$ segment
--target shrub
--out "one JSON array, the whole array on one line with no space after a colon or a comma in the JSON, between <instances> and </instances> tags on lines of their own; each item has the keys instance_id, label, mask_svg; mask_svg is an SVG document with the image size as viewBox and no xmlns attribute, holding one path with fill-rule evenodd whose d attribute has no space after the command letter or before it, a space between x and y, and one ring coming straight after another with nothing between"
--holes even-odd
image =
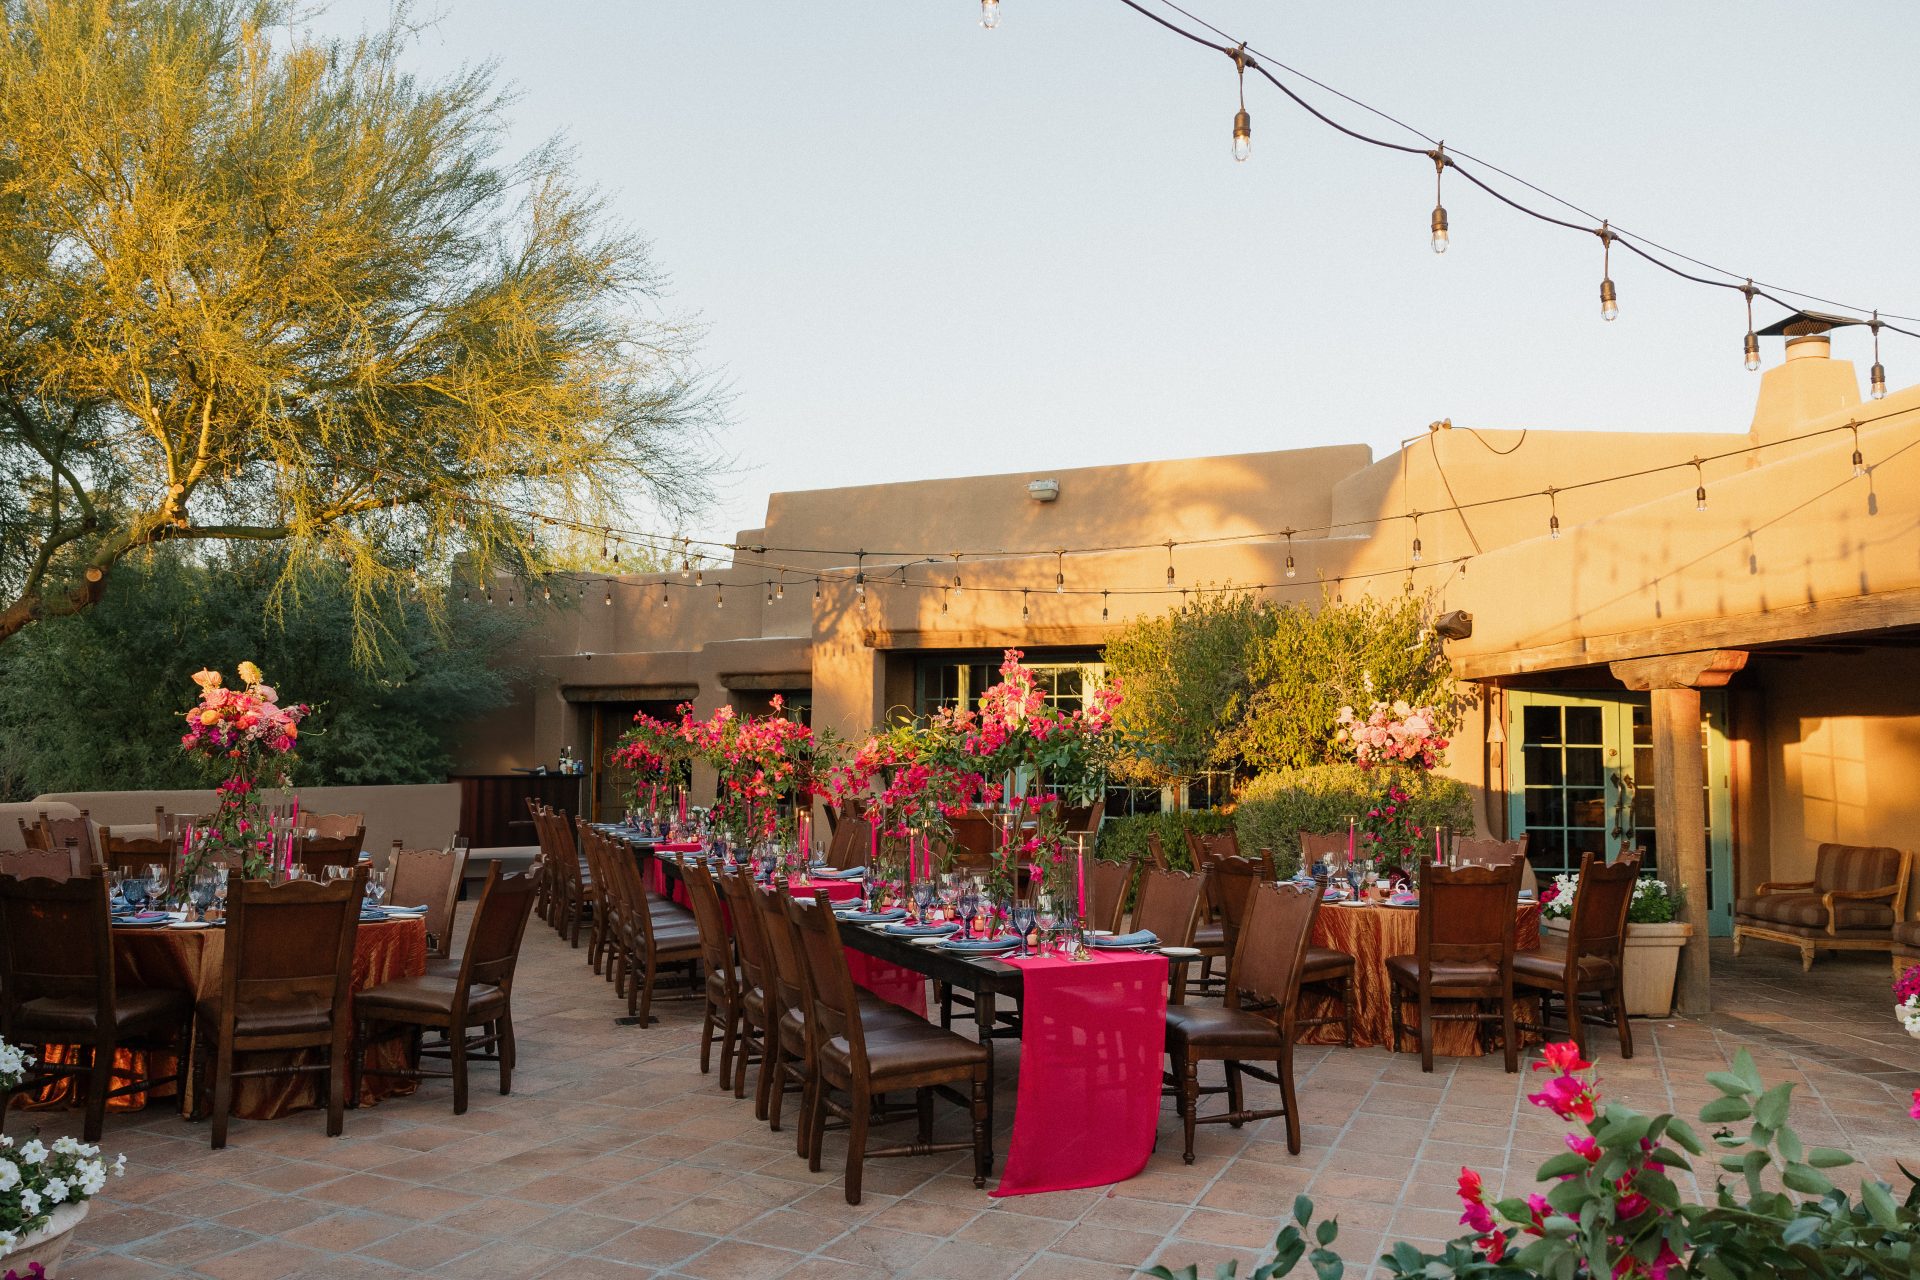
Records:
<instances>
[{"instance_id":1,"label":"shrub","mask_svg":"<svg viewBox=\"0 0 1920 1280\"><path fill-rule=\"evenodd\" d=\"M1234 814L1220 810L1189 810L1106 819L1101 825L1096 848L1098 856L1114 860L1145 859L1149 857L1148 832L1157 833L1171 865L1179 869L1192 869L1183 832L1190 829L1201 835L1211 835L1234 829Z\"/></svg>"},{"instance_id":2,"label":"shrub","mask_svg":"<svg viewBox=\"0 0 1920 1280\"><path fill-rule=\"evenodd\" d=\"M1263 773L1240 791L1234 812L1239 843L1244 851L1271 848L1284 875L1296 869L1300 832L1337 833L1346 829L1349 818L1359 818L1362 837L1361 854L1397 865L1410 860L1414 850L1431 845L1433 829L1441 824L1468 831L1474 826L1471 790L1460 781L1415 769L1362 767L1352 764L1331 764Z\"/></svg>"}]
</instances>

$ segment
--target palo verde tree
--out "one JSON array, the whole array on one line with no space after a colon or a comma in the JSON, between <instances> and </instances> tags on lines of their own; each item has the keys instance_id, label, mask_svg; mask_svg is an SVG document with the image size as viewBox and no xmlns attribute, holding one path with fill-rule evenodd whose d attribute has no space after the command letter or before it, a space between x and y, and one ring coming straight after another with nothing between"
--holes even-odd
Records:
<instances>
[{"instance_id":1,"label":"palo verde tree","mask_svg":"<svg viewBox=\"0 0 1920 1280\"><path fill-rule=\"evenodd\" d=\"M180 539L283 542L281 601L321 561L348 571L358 652L382 645L381 602L456 555L538 572L545 540L531 510L600 525L639 501L673 519L699 500L707 433L722 415L720 396L692 363L695 329L662 315L645 242L615 226L554 145L511 163L500 156L504 104L486 67L430 84L404 73L405 25L352 41L319 41L291 28L281 0L0 0L0 641L39 620L89 609L129 553Z\"/></svg>"}]
</instances>

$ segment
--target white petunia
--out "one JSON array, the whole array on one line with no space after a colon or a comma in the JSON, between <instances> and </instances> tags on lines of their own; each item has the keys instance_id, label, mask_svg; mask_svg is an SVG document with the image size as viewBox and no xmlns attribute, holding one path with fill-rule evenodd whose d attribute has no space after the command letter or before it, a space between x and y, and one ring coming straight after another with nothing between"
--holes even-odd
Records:
<instances>
[{"instance_id":1,"label":"white petunia","mask_svg":"<svg viewBox=\"0 0 1920 1280\"><path fill-rule=\"evenodd\" d=\"M21 1175L18 1167L12 1160L0 1159L0 1193L8 1192L21 1183Z\"/></svg>"},{"instance_id":2,"label":"white petunia","mask_svg":"<svg viewBox=\"0 0 1920 1280\"><path fill-rule=\"evenodd\" d=\"M103 1166L94 1161L81 1169L79 1186L84 1195L91 1196L99 1194L106 1184L106 1174Z\"/></svg>"},{"instance_id":3,"label":"white petunia","mask_svg":"<svg viewBox=\"0 0 1920 1280\"><path fill-rule=\"evenodd\" d=\"M30 1189L22 1189L20 1200L21 1212L28 1218L38 1217L41 1212L41 1197L34 1191Z\"/></svg>"},{"instance_id":4,"label":"white petunia","mask_svg":"<svg viewBox=\"0 0 1920 1280\"><path fill-rule=\"evenodd\" d=\"M19 1238L13 1231L0 1230L0 1254L11 1252L18 1244Z\"/></svg>"},{"instance_id":5,"label":"white petunia","mask_svg":"<svg viewBox=\"0 0 1920 1280\"><path fill-rule=\"evenodd\" d=\"M126 1158L123 1154L119 1154L116 1158L111 1170L112 1174L116 1176L124 1175L126 1168Z\"/></svg>"},{"instance_id":6,"label":"white petunia","mask_svg":"<svg viewBox=\"0 0 1920 1280\"><path fill-rule=\"evenodd\" d=\"M48 1153L47 1149L39 1139L35 1138L28 1141L19 1147L19 1157L25 1164L36 1165L44 1162Z\"/></svg>"},{"instance_id":7,"label":"white petunia","mask_svg":"<svg viewBox=\"0 0 1920 1280\"><path fill-rule=\"evenodd\" d=\"M56 1154L71 1155L77 1155L86 1154L85 1146L76 1139L70 1136L64 1136L55 1140L51 1148Z\"/></svg>"},{"instance_id":8,"label":"white petunia","mask_svg":"<svg viewBox=\"0 0 1920 1280\"><path fill-rule=\"evenodd\" d=\"M69 1189L67 1182L60 1178L50 1178L45 1185L45 1190L47 1198L56 1204L64 1202L68 1197Z\"/></svg>"}]
</instances>

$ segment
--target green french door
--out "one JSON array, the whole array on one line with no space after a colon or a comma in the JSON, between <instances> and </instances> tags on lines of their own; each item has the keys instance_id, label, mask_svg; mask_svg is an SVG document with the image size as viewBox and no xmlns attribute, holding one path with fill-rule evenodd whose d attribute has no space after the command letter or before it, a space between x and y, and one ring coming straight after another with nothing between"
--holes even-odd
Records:
<instances>
[{"instance_id":1,"label":"green french door","mask_svg":"<svg viewBox=\"0 0 1920 1280\"><path fill-rule=\"evenodd\" d=\"M1641 849L1653 874L1674 882L1656 839L1653 756L1650 705L1647 695L1569 694L1515 690L1508 695L1507 738L1510 752L1509 831L1529 835L1529 860L1542 878L1577 868L1584 853L1613 857L1623 850ZM1723 694L1702 694L1707 827L1709 932L1718 937L1732 932L1731 803Z\"/></svg>"}]
</instances>

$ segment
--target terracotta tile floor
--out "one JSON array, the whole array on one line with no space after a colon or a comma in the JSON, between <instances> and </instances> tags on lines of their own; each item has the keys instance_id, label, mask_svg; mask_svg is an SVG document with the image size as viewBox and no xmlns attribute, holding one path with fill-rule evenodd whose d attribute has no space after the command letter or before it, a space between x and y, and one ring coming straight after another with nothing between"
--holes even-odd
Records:
<instances>
[{"instance_id":1,"label":"terracotta tile floor","mask_svg":"<svg viewBox=\"0 0 1920 1280\"><path fill-rule=\"evenodd\" d=\"M349 1115L344 1139L327 1140L319 1112L235 1127L228 1150L210 1152L205 1129L162 1109L110 1120L107 1148L127 1153L131 1172L95 1204L68 1274L86 1280L138 1277L533 1277L963 1277L967 1280L1125 1277L1143 1263L1255 1259L1300 1191L1340 1218L1342 1256L1365 1264L1388 1238L1439 1241L1456 1234L1455 1174L1466 1162L1507 1194L1523 1193L1538 1162L1560 1146L1563 1125L1524 1102L1526 1078L1504 1075L1497 1058L1445 1061L1424 1077L1416 1059L1375 1050L1305 1049L1298 1060L1306 1148L1289 1157L1279 1125L1202 1128L1196 1165L1183 1165L1172 1108L1163 1117L1160 1148L1141 1175L1117 1186L998 1201L971 1186L966 1156L870 1161L865 1203L847 1207L839 1185L839 1139L832 1134L824 1173L814 1176L792 1155L791 1133L774 1134L696 1069L693 1005L666 1003L661 1024L645 1031L615 1024L624 1005L539 923L530 927L516 994L522 1061L512 1097L500 1098L483 1069L467 1116L454 1117L445 1085ZM1920 1082L1920 1048L1891 1021L1883 959L1827 959L1803 979L1796 959L1761 947L1740 962L1716 949L1718 1013L1704 1022L1675 1019L1636 1023L1637 1057L1621 1062L1611 1035L1595 1033L1609 1095L1642 1109L1695 1111L1710 1093L1700 1078L1746 1043L1769 1080L1796 1080L1796 1123L1806 1140L1849 1149L1892 1178L1895 1159L1920 1160L1920 1123L1907 1122L1903 1100ZM1003 1090L1011 1090L1017 1049L999 1048ZM71 1115L39 1117L49 1136L73 1124ZM998 1105L1003 1146L1013 1107L1007 1091Z\"/></svg>"}]
</instances>

